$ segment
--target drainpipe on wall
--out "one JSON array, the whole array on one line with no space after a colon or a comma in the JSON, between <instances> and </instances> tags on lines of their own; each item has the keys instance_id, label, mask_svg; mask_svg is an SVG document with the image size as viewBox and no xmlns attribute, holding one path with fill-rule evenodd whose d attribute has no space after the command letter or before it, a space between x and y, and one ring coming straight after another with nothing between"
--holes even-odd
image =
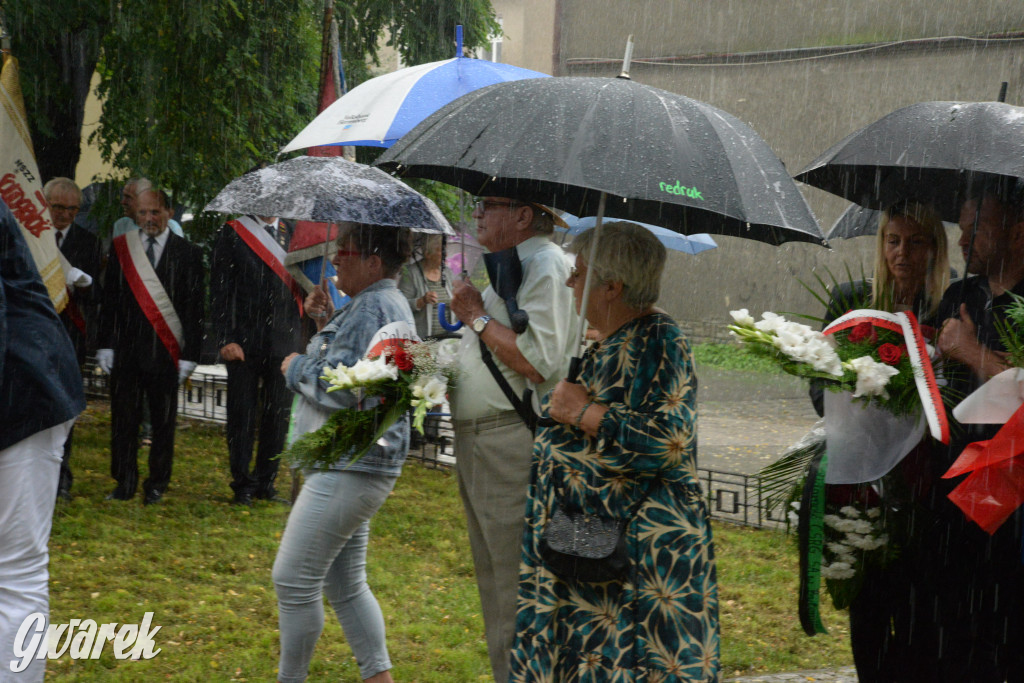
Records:
<instances>
[{"instance_id":1,"label":"drainpipe on wall","mask_svg":"<svg viewBox=\"0 0 1024 683\"><path fill-rule=\"evenodd\" d=\"M556 76L561 75L561 36L562 10L563 0L554 0L553 45L551 75Z\"/></svg>"}]
</instances>

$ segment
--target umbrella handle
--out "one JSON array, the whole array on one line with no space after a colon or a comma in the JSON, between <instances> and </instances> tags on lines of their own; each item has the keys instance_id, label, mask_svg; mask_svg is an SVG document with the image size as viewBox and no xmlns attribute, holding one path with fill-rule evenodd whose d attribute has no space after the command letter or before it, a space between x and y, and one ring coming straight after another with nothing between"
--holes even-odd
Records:
<instances>
[{"instance_id":1,"label":"umbrella handle","mask_svg":"<svg viewBox=\"0 0 1024 683\"><path fill-rule=\"evenodd\" d=\"M455 323L449 323L447 319L446 312L447 304L442 302L437 305L438 316L441 327L447 331L452 332L457 331L463 327L463 324L460 320Z\"/></svg>"},{"instance_id":2,"label":"umbrella handle","mask_svg":"<svg viewBox=\"0 0 1024 683\"><path fill-rule=\"evenodd\" d=\"M568 383L579 384L578 379L581 369L582 359L575 355L570 361L566 379Z\"/></svg>"}]
</instances>

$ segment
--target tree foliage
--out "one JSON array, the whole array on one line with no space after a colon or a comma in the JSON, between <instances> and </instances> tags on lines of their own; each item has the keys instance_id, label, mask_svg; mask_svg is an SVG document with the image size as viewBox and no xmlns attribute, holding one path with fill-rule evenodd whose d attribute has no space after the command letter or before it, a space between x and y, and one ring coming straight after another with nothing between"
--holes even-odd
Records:
<instances>
[{"instance_id":1,"label":"tree foliage","mask_svg":"<svg viewBox=\"0 0 1024 683\"><path fill-rule=\"evenodd\" d=\"M21 62L23 86L36 155L43 177L72 176L77 165L85 100L94 67L101 77L98 92L105 105L94 140L122 178L142 174L173 191L176 202L200 208L226 183L258 163L272 160L278 150L316 115L324 0L82 0L0 0L0 16L12 36L12 50ZM384 44L394 47L407 65L454 57L455 25L464 24L466 47L485 44L489 35L499 30L489 0L356 0L332 3L339 26L343 63L349 89L370 76L370 64L379 64L379 50Z\"/></svg>"},{"instance_id":2,"label":"tree foliage","mask_svg":"<svg viewBox=\"0 0 1024 683\"><path fill-rule=\"evenodd\" d=\"M277 150L315 115L319 59L320 23L317 0L206 0L184 4L167 0L122 0L113 15L100 64L99 95L105 104L96 137L104 156L118 168L148 177L171 190L177 202L200 206L228 181L260 161L272 159Z\"/></svg>"},{"instance_id":3,"label":"tree foliage","mask_svg":"<svg viewBox=\"0 0 1024 683\"><path fill-rule=\"evenodd\" d=\"M41 2L37 0L0 0L0 21L11 37L12 54L19 59L21 70L21 84L31 128L34 149L41 175L45 179L56 176L73 176L80 154L80 141L85 105L91 80L109 22L110 0L79 0L72 2Z\"/></svg>"}]
</instances>

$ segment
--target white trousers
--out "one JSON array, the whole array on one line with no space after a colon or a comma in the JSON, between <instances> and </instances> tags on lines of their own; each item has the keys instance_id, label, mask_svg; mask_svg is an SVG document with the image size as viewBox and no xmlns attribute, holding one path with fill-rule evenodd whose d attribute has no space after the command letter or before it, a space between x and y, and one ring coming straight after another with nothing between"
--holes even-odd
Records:
<instances>
[{"instance_id":1,"label":"white trousers","mask_svg":"<svg viewBox=\"0 0 1024 683\"><path fill-rule=\"evenodd\" d=\"M24 671L13 673L11 669L12 661L21 661L15 654L15 642L19 628L29 615L40 611L48 619L48 545L64 443L74 420L37 433L0 451L0 683L43 681L46 661L34 659Z\"/></svg>"}]
</instances>

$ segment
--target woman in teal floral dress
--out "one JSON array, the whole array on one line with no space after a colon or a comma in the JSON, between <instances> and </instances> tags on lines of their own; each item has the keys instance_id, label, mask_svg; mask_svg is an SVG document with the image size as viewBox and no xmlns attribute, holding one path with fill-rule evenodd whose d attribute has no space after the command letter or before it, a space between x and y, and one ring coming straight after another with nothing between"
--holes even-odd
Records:
<instances>
[{"instance_id":1,"label":"woman in teal floral dress","mask_svg":"<svg viewBox=\"0 0 1024 683\"><path fill-rule=\"evenodd\" d=\"M702 682L719 680L719 640L716 572L709 517L696 474L696 385L688 343L673 319L655 308L666 250L650 232L631 223L606 224L592 264L585 263L593 230L578 236L570 248L578 255L569 282L580 305L588 265L594 271L586 317L602 339L584 355L578 384L561 381L546 399L544 415L559 423L539 430L535 444L520 579L515 641L511 657L511 682ZM631 519L626 530L631 566L626 579L595 584L560 579L546 568L538 550L544 527L560 503L609 517Z\"/></svg>"}]
</instances>

